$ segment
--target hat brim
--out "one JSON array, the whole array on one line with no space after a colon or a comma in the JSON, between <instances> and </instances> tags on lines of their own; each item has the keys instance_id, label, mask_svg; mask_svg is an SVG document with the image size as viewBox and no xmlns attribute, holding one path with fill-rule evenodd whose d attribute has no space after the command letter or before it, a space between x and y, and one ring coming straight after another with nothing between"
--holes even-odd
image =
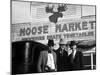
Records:
<instances>
[{"instance_id":1,"label":"hat brim","mask_svg":"<svg viewBox=\"0 0 100 75\"><path fill-rule=\"evenodd\" d=\"M49 46L54 46L56 44L46 44Z\"/></svg>"},{"instance_id":2,"label":"hat brim","mask_svg":"<svg viewBox=\"0 0 100 75\"><path fill-rule=\"evenodd\" d=\"M70 44L70 46L78 45L78 43L73 43L75 44Z\"/></svg>"},{"instance_id":3,"label":"hat brim","mask_svg":"<svg viewBox=\"0 0 100 75\"><path fill-rule=\"evenodd\" d=\"M67 45L65 44L59 43L59 45Z\"/></svg>"}]
</instances>

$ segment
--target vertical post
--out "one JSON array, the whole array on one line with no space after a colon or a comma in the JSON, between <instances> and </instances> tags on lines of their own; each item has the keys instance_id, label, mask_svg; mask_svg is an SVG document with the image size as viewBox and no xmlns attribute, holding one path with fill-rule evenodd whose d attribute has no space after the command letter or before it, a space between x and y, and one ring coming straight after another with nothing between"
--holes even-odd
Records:
<instances>
[{"instance_id":1,"label":"vertical post","mask_svg":"<svg viewBox=\"0 0 100 75\"><path fill-rule=\"evenodd\" d=\"M81 19L83 15L82 14L83 14L82 10L83 12L82 6L81 4L81 17Z\"/></svg>"},{"instance_id":2,"label":"vertical post","mask_svg":"<svg viewBox=\"0 0 100 75\"><path fill-rule=\"evenodd\" d=\"M28 72L28 66L29 54L29 43L27 42L25 46L26 46L25 51L25 65L24 66L25 72Z\"/></svg>"},{"instance_id":3,"label":"vertical post","mask_svg":"<svg viewBox=\"0 0 100 75\"><path fill-rule=\"evenodd\" d=\"M93 53L91 53L91 68L93 71Z\"/></svg>"},{"instance_id":4,"label":"vertical post","mask_svg":"<svg viewBox=\"0 0 100 75\"><path fill-rule=\"evenodd\" d=\"M31 15L31 10L32 2L30 2L30 13Z\"/></svg>"},{"instance_id":5,"label":"vertical post","mask_svg":"<svg viewBox=\"0 0 100 75\"><path fill-rule=\"evenodd\" d=\"M29 62L28 61L28 58L29 54L28 56L29 52L29 43L27 41L26 45L25 54L25 63Z\"/></svg>"}]
</instances>

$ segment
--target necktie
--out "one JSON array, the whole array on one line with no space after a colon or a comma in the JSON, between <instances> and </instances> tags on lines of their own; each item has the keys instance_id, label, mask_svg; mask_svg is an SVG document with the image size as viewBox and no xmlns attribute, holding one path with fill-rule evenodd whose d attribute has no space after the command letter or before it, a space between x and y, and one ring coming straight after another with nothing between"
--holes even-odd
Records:
<instances>
[{"instance_id":1,"label":"necktie","mask_svg":"<svg viewBox=\"0 0 100 75\"><path fill-rule=\"evenodd\" d=\"M48 50L48 53L51 53L51 50Z\"/></svg>"},{"instance_id":2,"label":"necktie","mask_svg":"<svg viewBox=\"0 0 100 75\"><path fill-rule=\"evenodd\" d=\"M74 51L72 51L71 61L73 64L74 56Z\"/></svg>"},{"instance_id":3,"label":"necktie","mask_svg":"<svg viewBox=\"0 0 100 75\"><path fill-rule=\"evenodd\" d=\"M61 55L63 55L63 50L60 51Z\"/></svg>"}]
</instances>

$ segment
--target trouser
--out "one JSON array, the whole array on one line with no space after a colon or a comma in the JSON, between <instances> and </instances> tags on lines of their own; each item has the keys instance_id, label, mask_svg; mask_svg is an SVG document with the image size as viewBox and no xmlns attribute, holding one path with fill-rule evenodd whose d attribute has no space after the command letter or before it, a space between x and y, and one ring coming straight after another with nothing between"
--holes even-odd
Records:
<instances>
[{"instance_id":1,"label":"trouser","mask_svg":"<svg viewBox=\"0 0 100 75\"><path fill-rule=\"evenodd\" d=\"M45 68L45 72L55 72L57 70L53 69L50 69L50 67L46 66Z\"/></svg>"},{"instance_id":2,"label":"trouser","mask_svg":"<svg viewBox=\"0 0 100 75\"><path fill-rule=\"evenodd\" d=\"M46 72L55 72L55 70L46 70Z\"/></svg>"}]
</instances>

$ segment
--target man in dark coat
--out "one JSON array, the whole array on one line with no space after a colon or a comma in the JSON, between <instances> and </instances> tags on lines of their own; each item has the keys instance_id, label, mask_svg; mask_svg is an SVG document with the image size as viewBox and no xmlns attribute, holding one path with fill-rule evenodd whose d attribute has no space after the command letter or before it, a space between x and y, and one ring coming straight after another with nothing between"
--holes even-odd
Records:
<instances>
[{"instance_id":1,"label":"man in dark coat","mask_svg":"<svg viewBox=\"0 0 100 75\"><path fill-rule=\"evenodd\" d=\"M71 57L72 69L73 70L82 70L83 68L83 56L82 52L78 51L77 48L77 43L75 41L71 41L70 45L72 50Z\"/></svg>"},{"instance_id":2,"label":"man in dark coat","mask_svg":"<svg viewBox=\"0 0 100 75\"><path fill-rule=\"evenodd\" d=\"M56 52L57 56L57 71L69 71L70 60L69 57L71 56L68 56L68 52L66 50L66 41L63 39L61 39L59 43L59 46L61 47L58 48Z\"/></svg>"}]
</instances>

